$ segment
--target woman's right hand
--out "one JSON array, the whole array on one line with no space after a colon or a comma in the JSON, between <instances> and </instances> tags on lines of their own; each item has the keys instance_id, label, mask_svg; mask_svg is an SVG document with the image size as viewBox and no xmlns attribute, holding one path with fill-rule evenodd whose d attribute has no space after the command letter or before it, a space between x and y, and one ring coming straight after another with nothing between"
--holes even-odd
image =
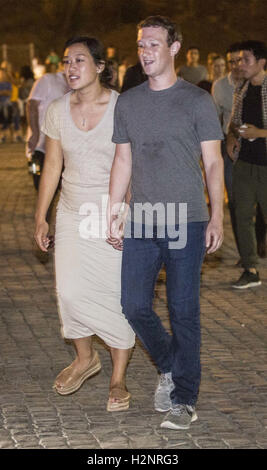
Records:
<instances>
[{"instance_id":1,"label":"woman's right hand","mask_svg":"<svg viewBox=\"0 0 267 470\"><path fill-rule=\"evenodd\" d=\"M38 223L36 225L34 237L36 242L38 246L42 251L47 252L50 243L50 239L48 236L49 226L48 224L45 220L44 222Z\"/></svg>"}]
</instances>

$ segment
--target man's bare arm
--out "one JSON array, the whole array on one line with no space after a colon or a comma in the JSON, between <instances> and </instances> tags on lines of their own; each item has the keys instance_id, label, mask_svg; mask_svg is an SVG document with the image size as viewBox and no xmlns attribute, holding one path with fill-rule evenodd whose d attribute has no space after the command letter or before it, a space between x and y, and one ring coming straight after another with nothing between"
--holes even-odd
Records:
<instances>
[{"instance_id":1,"label":"man's bare arm","mask_svg":"<svg viewBox=\"0 0 267 470\"><path fill-rule=\"evenodd\" d=\"M220 148L221 142L219 141L206 141L201 143L202 152L202 156L205 172L207 186L211 208L211 217L207 228L206 237L206 246L208 250L207 253L213 253L221 246L223 239L223 214L224 192L223 158L222 157Z\"/></svg>"}]
</instances>

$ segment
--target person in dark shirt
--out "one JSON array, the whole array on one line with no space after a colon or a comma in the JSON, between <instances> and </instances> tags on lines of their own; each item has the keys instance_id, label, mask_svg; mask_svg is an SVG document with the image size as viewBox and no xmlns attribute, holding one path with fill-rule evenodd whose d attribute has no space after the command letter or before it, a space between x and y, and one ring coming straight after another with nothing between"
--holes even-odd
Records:
<instances>
[{"instance_id":1,"label":"person in dark shirt","mask_svg":"<svg viewBox=\"0 0 267 470\"><path fill-rule=\"evenodd\" d=\"M121 91L122 92L126 91L131 88L139 85L145 81L147 80L147 75L145 74L139 61L133 66L129 67L126 71L123 82L122 86Z\"/></svg>"},{"instance_id":2,"label":"person in dark shirt","mask_svg":"<svg viewBox=\"0 0 267 470\"><path fill-rule=\"evenodd\" d=\"M267 218L267 76L265 72L267 59L267 47L262 41L246 41L241 44L241 68L245 81L237 90L235 95L233 112L229 130L227 147L230 157L237 160L234 166L233 177L233 190L235 203L237 223L237 233L242 264L244 271L238 281L233 284L234 288L243 289L260 285L261 283L257 269L257 247L254 221L256 210L256 205L259 204L266 224Z\"/></svg>"},{"instance_id":3,"label":"person in dark shirt","mask_svg":"<svg viewBox=\"0 0 267 470\"><path fill-rule=\"evenodd\" d=\"M244 123L248 123L252 124L258 128L262 129L263 127L262 99L261 94L262 85L252 85L250 81L248 88L246 96L244 98L243 103L242 120ZM241 147L239 155L239 159L246 162L256 165L265 166L267 165L267 158L265 142L265 138L258 138L254 139L242 138L241 143ZM241 138L245 128L240 130Z\"/></svg>"}]
</instances>

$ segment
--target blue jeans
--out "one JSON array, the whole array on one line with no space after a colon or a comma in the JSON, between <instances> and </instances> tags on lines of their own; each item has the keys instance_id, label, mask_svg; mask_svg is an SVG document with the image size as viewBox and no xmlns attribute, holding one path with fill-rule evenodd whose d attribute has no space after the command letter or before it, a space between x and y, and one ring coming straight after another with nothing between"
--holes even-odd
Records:
<instances>
[{"instance_id":1,"label":"blue jeans","mask_svg":"<svg viewBox=\"0 0 267 470\"><path fill-rule=\"evenodd\" d=\"M124 314L156 364L161 373L171 372L175 387L171 395L173 404L183 404L194 405L197 399L199 388L201 372L200 361L200 312L199 297L201 268L205 251L205 235L207 222L193 222L187 224L187 243L184 249L169 249L168 244L170 240L167 234L164 238L158 238L154 229L152 238L132 238L125 238L122 263L122 306ZM167 296L172 332L171 336L163 326L160 319L153 310L152 306L155 284L163 262L166 268L166 278Z\"/></svg>"}]
</instances>

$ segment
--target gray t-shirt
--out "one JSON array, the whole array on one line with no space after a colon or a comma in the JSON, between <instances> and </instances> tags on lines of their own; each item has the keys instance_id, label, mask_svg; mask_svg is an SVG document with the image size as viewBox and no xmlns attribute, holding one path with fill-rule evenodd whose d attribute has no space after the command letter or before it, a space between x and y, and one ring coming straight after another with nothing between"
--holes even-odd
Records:
<instances>
[{"instance_id":1,"label":"gray t-shirt","mask_svg":"<svg viewBox=\"0 0 267 470\"><path fill-rule=\"evenodd\" d=\"M199 64L198 66L189 66L185 65L180 67L178 74L178 75L191 83L196 85L201 81L207 79L208 72L205 66Z\"/></svg>"},{"instance_id":2,"label":"gray t-shirt","mask_svg":"<svg viewBox=\"0 0 267 470\"><path fill-rule=\"evenodd\" d=\"M178 79L172 87L159 91L150 90L148 81L120 95L115 108L113 142L118 143L131 143L132 157L131 210L135 203L149 203L153 206L158 203L163 203L166 208L168 203L175 203L176 224L179 219L179 203L187 203L187 222L204 221L209 219L204 193L204 186L200 162L202 141L224 139L214 103L209 93L189 83L182 79Z\"/></svg>"}]
</instances>

